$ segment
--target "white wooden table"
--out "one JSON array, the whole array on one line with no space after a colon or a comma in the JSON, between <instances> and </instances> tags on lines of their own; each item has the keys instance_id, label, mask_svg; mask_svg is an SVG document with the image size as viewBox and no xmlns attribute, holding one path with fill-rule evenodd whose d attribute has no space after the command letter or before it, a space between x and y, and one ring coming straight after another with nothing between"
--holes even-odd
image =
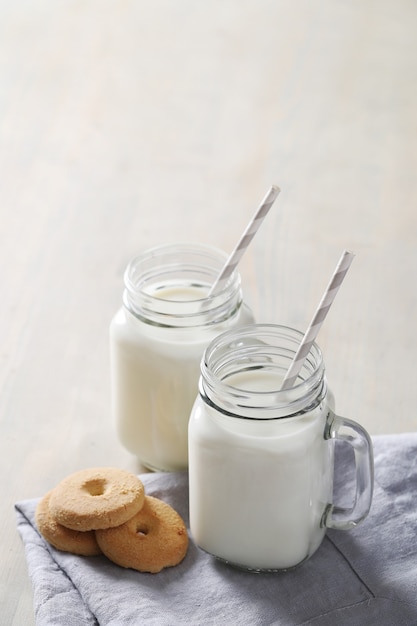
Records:
<instances>
[{"instance_id":1,"label":"white wooden table","mask_svg":"<svg viewBox=\"0 0 417 626\"><path fill-rule=\"evenodd\" d=\"M415 372L417 301L417 5L414 0L298 0L214 0L209 3L191 1L32 0L0 2L0 471L2 502L0 522L0 622L17 626L34 624L32 596L23 549L15 524L13 505L18 500L40 496L68 473L87 466L114 465L140 472L137 462L118 444L109 411L108 323L121 302L123 269L132 256L155 244L194 240L230 250L272 182L281 186L282 193L241 264L244 292L259 321L306 327L344 247L357 253L354 263L319 336L339 412L359 421L373 434L416 430L417 385Z\"/></svg>"}]
</instances>

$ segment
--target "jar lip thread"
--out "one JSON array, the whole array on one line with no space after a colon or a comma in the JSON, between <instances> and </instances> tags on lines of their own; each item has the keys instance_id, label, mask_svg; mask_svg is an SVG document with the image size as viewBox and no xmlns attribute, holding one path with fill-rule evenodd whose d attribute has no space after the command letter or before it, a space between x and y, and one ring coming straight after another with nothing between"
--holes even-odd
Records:
<instances>
[{"instance_id":1,"label":"jar lip thread","mask_svg":"<svg viewBox=\"0 0 417 626\"><path fill-rule=\"evenodd\" d=\"M281 383L300 342L303 336L301 332L290 327L273 324L253 324L245 327L225 332L214 339L205 350L201 361L200 396L205 397L223 412L259 419L266 419L288 417L305 411L321 400L326 389L324 365L321 349L314 343L300 373L300 380L290 389L281 390Z\"/></svg>"},{"instance_id":2,"label":"jar lip thread","mask_svg":"<svg viewBox=\"0 0 417 626\"><path fill-rule=\"evenodd\" d=\"M235 270L219 293L209 297L205 297L228 256L213 246L183 243L157 246L132 259L125 270L123 304L128 311L143 322L162 327L184 327L205 326L218 323L232 317L240 307L242 302L240 274Z\"/></svg>"}]
</instances>

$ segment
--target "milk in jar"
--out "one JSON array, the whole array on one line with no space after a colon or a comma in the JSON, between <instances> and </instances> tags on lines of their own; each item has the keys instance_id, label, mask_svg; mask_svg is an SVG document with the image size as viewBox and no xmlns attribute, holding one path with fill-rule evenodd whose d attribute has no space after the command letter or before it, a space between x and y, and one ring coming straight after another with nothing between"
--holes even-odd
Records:
<instances>
[{"instance_id":1,"label":"milk in jar","mask_svg":"<svg viewBox=\"0 0 417 626\"><path fill-rule=\"evenodd\" d=\"M240 275L235 271L218 295L207 298L207 293L227 258L225 254L211 247L188 244L176 244L154 248L132 260L124 275L125 287L122 306L113 318L110 328L111 391L113 412L120 441L142 464L151 469L166 471L185 470L188 466L188 419L198 389L199 365L204 349L217 334L229 329L252 322L253 317L248 307L243 303Z\"/></svg>"},{"instance_id":2,"label":"milk in jar","mask_svg":"<svg viewBox=\"0 0 417 626\"><path fill-rule=\"evenodd\" d=\"M293 568L307 559L319 548L328 526L347 529L366 516L372 495L372 456L369 436L357 423L334 415L334 399L327 385L322 357L318 346L314 345L295 387L281 391L282 380L302 335L295 330L273 325L253 325L218 336L207 349L202 360L199 393L193 408L189 424L189 473L190 529L195 542L205 551L233 565L256 571L273 571ZM339 508L340 520L334 518L333 495L334 442L338 438L355 439L358 468L361 478L358 482L358 510L347 512Z\"/></svg>"}]
</instances>

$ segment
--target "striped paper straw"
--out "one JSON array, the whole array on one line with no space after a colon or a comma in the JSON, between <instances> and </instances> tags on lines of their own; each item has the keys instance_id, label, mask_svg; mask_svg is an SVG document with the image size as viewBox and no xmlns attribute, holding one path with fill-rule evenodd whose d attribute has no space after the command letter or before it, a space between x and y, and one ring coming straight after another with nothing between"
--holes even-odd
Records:
<instances>
[{"instance_id":1,"label":"striped paper straw","mask_svg":"<svg viewBox=\"0 0 417 626\"><path fill-rule=\"evenodd\" d=\"M284 378L281 389L287 389L294 386L296 379L326 317L338 291L354 258L354 254L345 250L342 255L339 261L310 324L298 348L291 364Z\"/></svg>"},{"instance_id":2,"label":"striped paper straw","mask_svg":"<svg viewBox=\"0 0 417 626\"><path fill-rule=\"evenodd\" d=\"M211 287L207 297L209 297L221 291L225 283L236 268L241 259L259 228L263 220L266 216L280 192L280 190L277 186L273 185L267 194L250 222L243 233L239 241L227 260L224 266Z\"/></svg>"}]
</instances>

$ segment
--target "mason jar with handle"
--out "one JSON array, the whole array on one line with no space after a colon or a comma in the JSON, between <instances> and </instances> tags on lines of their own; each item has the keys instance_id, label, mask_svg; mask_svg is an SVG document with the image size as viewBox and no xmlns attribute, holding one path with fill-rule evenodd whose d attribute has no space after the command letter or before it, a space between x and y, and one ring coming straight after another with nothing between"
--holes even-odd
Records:
<instances>
[{"instance_id":1,"label":"mason jar with handle","mask_svg":"<svg viewBox=\"0 0 417 626\"><path fill-rule=\"evenodd\" d=\"M282 382L302 338L302 333L286 326L253 324L246 327L223 333L212 341L205 351L202 361L198 396L192 410L189 425L189 477L190 527L194 540L203 550L228 563L251 571L276 571L294 568L310 557L319 548L328 527L347 530L359 524L367 515L371 505L373 489L373 456L370 436L357 422L335 415L334 399L326 381L324 361L319 347L313 343L294 387L281 390ZM356 483L352 507L346 509L333 502L333 480L335 461L335 443L341 439L353 448Z\"/></svg>"},{"instance_id":2,"label":"mason jar with handle","mask_svg":"<svg viewBox=\"0 0 417 626\"><path fill-rule=\"evenodd\" d=\"M235 270L216 295L207 297L208 292L225 263L228 255L209 246L181 243L152 248L130 262L124 274L123 304L110 324L110 352L112 409L121 443L145 466L152 470L171 471L188 469L188 419L198 388L199 366L204 349L216 335L227 330L253 322L253 315L243 301L240 274Z\"/></svg>"}]
</instances>

